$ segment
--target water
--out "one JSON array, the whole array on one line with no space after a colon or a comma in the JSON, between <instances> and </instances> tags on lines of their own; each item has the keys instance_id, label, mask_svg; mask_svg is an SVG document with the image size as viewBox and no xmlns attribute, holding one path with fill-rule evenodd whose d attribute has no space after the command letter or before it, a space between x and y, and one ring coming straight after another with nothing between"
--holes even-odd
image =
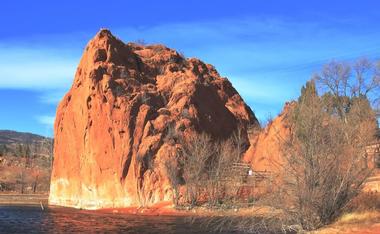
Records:
<instances>
[{"instance_id":1,"label":"water","mask_svg":"<svg viewBox=\"0 0 380 234\"><path fill-rule=\"evenodd\" d=\"M207 226L201 219L191 223L191 218L185 217L157 216L140 216L121 214L102 213L98 212L79 210L67 208L60 208L50 207L42 211L40 207L24 206L0 206L0 233L158 233L162 234L179 233L220 233ZM238 233L231 230L226 230L221 233Z\"/></svg>"}]
</instances>

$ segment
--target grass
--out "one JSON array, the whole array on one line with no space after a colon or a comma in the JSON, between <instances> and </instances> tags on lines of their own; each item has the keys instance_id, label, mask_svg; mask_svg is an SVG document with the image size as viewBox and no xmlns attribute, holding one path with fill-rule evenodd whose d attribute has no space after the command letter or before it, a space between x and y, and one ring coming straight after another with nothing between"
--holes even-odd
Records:
<instances>
[{"instance_id":1,"label":"grass","mask_svg":"<svg viewBox=\"0 0 380 234\"><path fill-rule=\"evenodd\" d=\"M361 223L362 224L367 222L380 221L380 212L376 211L366 211L364 212L357 212L344 214L336 223L338 225L348 224L352 224Z\"/></svg>"},{"instance_id":2,"label":"grass","mask_svg":"<svg viewBox=\"0 0 380 234\"><path fill-rule=\"evenodd\" d=\"M316 234L352 234L356 233L367 234L375 234L380 233L380 211L365 211L363 212L354 212L345 214L339 219L334 223L318 230L309 233Z\"/></svg>"}]
</instances>

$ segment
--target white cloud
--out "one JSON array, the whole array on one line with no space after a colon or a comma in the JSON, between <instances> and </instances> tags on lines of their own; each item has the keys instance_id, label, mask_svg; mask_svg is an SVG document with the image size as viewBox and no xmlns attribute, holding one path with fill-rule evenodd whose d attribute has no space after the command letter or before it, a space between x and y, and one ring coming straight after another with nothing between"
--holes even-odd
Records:
<instances>
[{"instance_id":1,"label":"white cloud","mask_svg":"<svg viewBox=\"0 0 380 234\"><path fill-rule=\"evenodd\" d=\"M184 52L187 57L193 56L214 65L221 75L229 78L234 86L260 118L264 118L269 111L276 114L281 110L284 102L298 96L300 88L321 65L332 59L350 59L365 55L373 57L380 56L380 45L378 41L380 34L378 30L353 26L351 22L339 22L335 24L327 24L311 22L298 22L281 19L247 18L196 22L187 22L138 27L111 28L114 34L126 42L142 39L149 43L162 43ZM0 41L0 88L32 89L41 91L40 101L46 104L57 104L71 85L84 45L96 32L79 32L68 35L39 35L32 38L29 43L17 41ZM53 126L54 116L38 116L39 122L49 126Z\"/></svg>"},{"instance_id":2,"label":"white cloud","mask_svg":"<svg viewBox=\"0 0 380 234\"><path fill-rule=\"evenodd\" d=\"M51 104L55 105L59 103L60 102L67 91L66 89L52 89L50 90L44 90L39 97L39 101L46 104Z\"/></svg>"},{"instance_id":3,"label":"white cloud","mask_svg":"<svg viewBox=\"0 0 380 234\"><path fill-rule=\"evenodd\" d=\"M71 84L75 72L76 64L78 59L76 58L61 55L60 51L52 51L46 48L36 48L32 49L24 48L0 46L0 72L1 70L0 87L3 88L38 89L67 88Z\"/></svg>"},{"instance_id":4,"label":"white cloud","mask_svg":"<svg viewBox=\"0 0 380 234\"><path fill-rule=\"evenodd\" d=\"M54 123L55 119L55 116L46 115L42 115L40 116L36 116L37 121L41 124L45 125L50 128L53 128Z\"/></svg>"},{"instance_id":5,"label":"white cloud","mask_svg":"<svg viewBox=\"0 0 380 234\"><path fill-rule=\"evenodd\" d=\"M188 56L194 56L213 64L223 75L230 76L253 75L258 72L270 75L273 70L281 72L291 70L295 71L319 64L333 58L344 58L365 55L379 55L380 46L376 39L380 34L375 30L368 30L358 33L348 30L343 30L343 24L353 24L338 21L337 26L312 22L299 22L281 19L249 18L240 18L209 21L189 22L165 24L141 27L129 27L110 29L124 41L134 41L138 39L143 39L150 43L162 43L180 50ZM84 45L96 32L76 32L66 35L35 35L26 42L14 40L0 41L0 69L1 73L0 88L47 89L60 89L67 90L71 83Z\"/></svg>"}]
</instances>

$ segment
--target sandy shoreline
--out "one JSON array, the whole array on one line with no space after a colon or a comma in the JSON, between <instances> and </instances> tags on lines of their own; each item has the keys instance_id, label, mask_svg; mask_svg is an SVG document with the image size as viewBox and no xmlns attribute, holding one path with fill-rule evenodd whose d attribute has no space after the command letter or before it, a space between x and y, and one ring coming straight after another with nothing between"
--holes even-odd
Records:
<instances>
[{"instance_id":1,"label":"sandy shoreline","mask_svg":"<svg viewBox=\"0 0 380 234\"><path fill-rule=\"evenodd\" d=\"M98 212L112 213L125 214L137 215L148 216L185 216L208 217L214 217L251 216L255 216L260 217L264 216L270 212L273 212L273 209L266 207L251 207L235 209L214 209L203 207L196 207L192 209L180 208L174 208L171 202L162 202L152 206L144 208L140 207L116 208L107 208L95 210Z\"/></svg>"},{"instance_id":2,"label":"sandy shoreline","mask_svg":"<svg viewBox=\"0 0 380 234\"><path fill-rule=\"evenodd\" d=\"M13 194L9 193L7 194L0 194L0 206L9 205L40 205L41 203L45 206L47 206L48 202L48 194Z\"/></svg>"},{"instance_id":3,"label":"sandy shoreline","mask_svg":"<svg viewBox=\"0 0 380 234\"><path fill-rule=\"evenodd\" d=\"M244 216L253 214L258 215L265 213L264 210L268 211L267 209L257 208L252 208L230 209L224 210L220 209L210 209L202 207L197 207L189 210L185 208L179 209L172 206L171 202L162 202L149 207L136 207L114 208L103 208L95 210L91 210L91 212L107 213L120 214L132 215L151 216L199 216L203 217L222 216ZM48 206L48 194L0 194L0 206L23 206L25 205L40 206L41 204L45 207L68 208L67 207L55 206Z\"/></svg>"}]
</instances>

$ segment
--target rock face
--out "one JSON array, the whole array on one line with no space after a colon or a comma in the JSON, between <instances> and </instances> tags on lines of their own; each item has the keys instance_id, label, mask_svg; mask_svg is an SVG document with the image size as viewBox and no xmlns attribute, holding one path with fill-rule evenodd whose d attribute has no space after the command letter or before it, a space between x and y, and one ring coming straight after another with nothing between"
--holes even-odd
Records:
<instances>
[{"instance_id":1,"label":"rock face","mask_svg":"<svg viewBox=\"0 0 380 234\"><path fill-rule=\"evenodd\" d=\"M59 105L56 116L55 125L54 159L49 200L50 204L90 209L147 205L170 199L171 191L163 165L166 160L175 160L176 145L167 140L174 130L185 135L203 131L218 139L228 138L239 127L246 131L249 126L258 126L257 120L252 112L226 78L221 78L213 66L204 63L197 59L186 59L175 51L160 45L143 46L132 43L126 44L116 38L107 30L102 30L88 43L76 72L74 83Z\"/></svg>"},{"instance_id":2,"label":"rock face","mask_svg":"<svg viewBox=\"0 0 380 234\"><path fill-rule=\"evenodd\" d=\"M284 109L280 115L276 117L273 121L268 124L268 126L259 133L250 138L250 147L246 152L244 156L244 161L249 162L253 170L258 171L263 171L272 172L278 174L281 170L284 163L283 152L282 154L281 144L289 138L290 134L290 128L287 122L287 116L294 103L286 103Z\"/></svg>"}]
</instances>

